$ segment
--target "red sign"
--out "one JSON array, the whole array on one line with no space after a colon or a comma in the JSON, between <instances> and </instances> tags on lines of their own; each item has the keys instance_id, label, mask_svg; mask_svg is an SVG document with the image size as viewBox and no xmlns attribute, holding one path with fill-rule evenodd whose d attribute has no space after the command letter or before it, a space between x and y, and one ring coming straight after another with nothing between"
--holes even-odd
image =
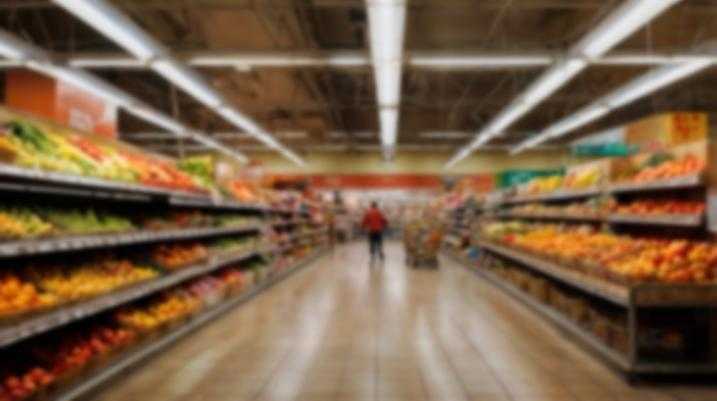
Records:
<instances>
[{"instance_id":1,"label":"red sign","mask_svg":"<svg viewBox=\"0 0 717 401\"><path fill-rule=\"evenodd\" d=\"M273 176L274 181L289 182L306 181L311 187L319 189L442 189L443 181L440 175L420 174L342 174L338 175L324 174L317 175L277 175ZM465 177L465 181L472 188L488 191L493 189L493 175L477 175Z\"/></svg>"}]
</instances>

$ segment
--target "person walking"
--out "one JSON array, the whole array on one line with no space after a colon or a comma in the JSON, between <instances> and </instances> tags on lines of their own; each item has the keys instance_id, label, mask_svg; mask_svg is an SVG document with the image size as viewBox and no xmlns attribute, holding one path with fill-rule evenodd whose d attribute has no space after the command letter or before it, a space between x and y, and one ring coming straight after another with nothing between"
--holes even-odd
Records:
<instances>
[{"instance_id":1,"label":"person walking","mask_svg":"<svg viewBox=\"0 0 717 401\"><path fill-rule=\"evenodd\" d=\"M375 261L377 257L382 261L384 260L383 241L383 234L388 225L388 221L378 207L377 202L374 201L364 215L362 223L362 227L368 234L371 262Z\"/></svg>"}]
</instances>

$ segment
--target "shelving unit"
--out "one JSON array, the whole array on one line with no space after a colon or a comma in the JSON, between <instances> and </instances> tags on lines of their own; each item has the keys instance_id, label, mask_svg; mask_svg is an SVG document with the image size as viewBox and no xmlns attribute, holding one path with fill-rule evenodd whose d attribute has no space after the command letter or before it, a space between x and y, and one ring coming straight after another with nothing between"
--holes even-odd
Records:
<instances>
[{"instance_id":1,"label":"shelving unit","mask_svg":"<svg viewBox=\"0 0 717 401\"><path fill-rule=\"evenodd\" d=\"M263 258L270 261L277 257L296 262L292 267L275 265L260 277L269 277L251 289L207 309L180 326L168 331L161 331L113 357L47 394L49 400L73 400L85 394L139 362L155 354L223 313L248 300L317 258L323 253L327 229L319 224L312 223L308 212L279 207L275 208L211 198L204 195L124 183L31 170L0 164L0 194L32 193L39 205L67 199L95 202L101 200L104 205L145 212L179 211L193 209L212 214L241 214L250 217L251 223L220 227L187 227L155 230L141 229L124 232L78 235L61 235L6 241L0 241L0 259L7 262L22 258L22 262L75 251L108 250L124 247L239 236L254 237L257 244L250 249L231 251L212 250L206 260L177 270L163 270L156 277L133 283L96 296L69 302L61 302L53 307L0 320L0 348L8 349L74 325L110 314L117 308L132 304L178 286L256 258ZM293 230L303 226L311 226L311 231L295 235L280 249L269 249L262 239L275 229Z\"/></svg>"},{"instance_id":2,"label":"shelving unit","mask_svg":"<svg viewBox=\"0 0 717 401\"><path fill-rule=\"evenodd\" d=\"M242 226L219 228L210 227L204 228L189 228L154 231L138 231L123 233L84 235L75 235L53 238L46 238L0 242L0 258L6 258L24 256L30 256L58 252L74 251L113 247L167 241L173 241L187 239L194 239L258 231L262 229L262 225L251 224Z\"/></svg>"},{"instance_id":3,"label":"shelving unit","mask_svg":"<svg viewBox=\"0 0 717 401\"><path fill-rule=\"evenodd\" d=\"M54 329L86 318L168 288L189 280L212 272L229 264L240 262L261 254L260 252L250 251L231 256L213 257L210 261L194 266L185 268L177 272L126 287L98 297L78 302L20 320L15 321L7 325L0 325L0 347L7 346Z\"/></svg>"},{"instance_id":4,"label":"shelving unit","mask_svg":"<svg viewBox=\"0 0 717 401\"><path fill-rule=\"evenodd\" d=\"M320 249L284 271L236 297L230 298L196 316L187 322L156 339L137 345L133 349L110 360L96 368L84 377L49 399L53 401L70 401L78 399L118 376L133 366L157 354L186 336L229 311L251 299L263 291L268 289L314 261L322 255L324 250Z\"/></svg>"},{"instance_id":5,"label":"shelving unit","mask_svg":"<svg viewBox=\"0 0 717 401\"><path fill-rule=\"evenodd\" d=\"M666 245L682 239L707 241L714 240L708 229L714 203L709 194L714 191L714 146L703 142L691 142L669 150L670 155L639 155L632 159L605 159L571 167L563 178L545 177L520 189L497 191L487 195L485 224L497 223L490 238L483 238L477 227L471 235L470 252L457 252L455 247L444 246L444 253L517 300L526 305L614 367L629 375L668 375L717 374L717 284L703 284L696 277L694 282L659 282L633 281L590 260L559 259L560 252L532 250L520 247L509 233L541 228L543 223L558 231L565 230L562 240L567 240L575 225L585 226L586 230L611 231L624 235L664 238ZM659 179L649 174L637 175L635 168L639 163L657 174L668 175L703 169L699 172L668 179ZM515 195L575 184L594 186L579 190L560 190L532 195ZM661 266L659 262L639 260L629 267L637 269ZM662 157L673 163L669 169L658 169L659 164L648 164ZM452 224L448 233L463 229L457 224ZM515 220L531 223L510 225ZM700 164L695 160L706 160L708 164Z\"/></svg>"}]
</instances>

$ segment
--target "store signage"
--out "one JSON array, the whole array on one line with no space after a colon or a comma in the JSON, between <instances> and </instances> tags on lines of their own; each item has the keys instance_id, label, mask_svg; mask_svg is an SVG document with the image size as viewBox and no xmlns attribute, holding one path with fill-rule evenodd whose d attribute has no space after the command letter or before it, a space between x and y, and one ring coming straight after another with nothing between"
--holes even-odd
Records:
<instances>
[{"instance_id":1,"label":"store signage","mask_svg":"<svg viewBox=\"0 0 717 401\"><path fill-rule=\"evenodd\" d=\"M639 120L627 125L626 140L628 144L637 145L641 151L660 151L676 146L707 139L708 125L707 113L681 112L659 114Z\"/></svg>"},{"instance_id":2,"label":"store signage","mask_svg":"<svg viewBox=\"0 0 717 401\"><path fill-rule=\"evenodd\" d=\"M12 70L7 72L6 77L5 97L7 106L17 110L24 111L55 122L61 125L111 138L117 138L117 107L81 89L63 82L54 80L33 72L25 70Z\"/></svg>"}]
</instances>

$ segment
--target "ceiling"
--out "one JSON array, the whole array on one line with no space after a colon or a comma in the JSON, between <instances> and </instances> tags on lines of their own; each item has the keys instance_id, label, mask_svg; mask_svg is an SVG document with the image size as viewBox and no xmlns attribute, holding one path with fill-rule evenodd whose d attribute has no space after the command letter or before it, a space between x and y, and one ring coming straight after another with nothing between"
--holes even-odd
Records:
<instances>
[{"instance_id":1,"label":"ceiling","mask_svg":"<svg viewBox=\"0 0 717 401\"><path fill-rule=\"evenodd\" d=\"M365 0L115 0L110 2L130 16L139 26L178 55L209 54L323 54L342 51L365 56L369 51ZM225 66L196 66L209 83L238 108L279 138L285 145L301 154L335 145L342 149L378 144L378 122L374 79L371 65L349 66L264 67L240 68ZM560 56L621 2L614 0L413 0L408 2L404 50L409 54L433 53L438 54L531 54ZM458 149L545 70L545 65L504 68L431 68L404 63L398 147L436 147ZM127 53L78 19L46 0L0 0L0 26L68 60L89 55L123 56ZM138 68L92 68L93 72L186 124L216 135L223 142L244 150L257 148L257 142L242 134L217 115L150 70ZM717 37L717 0L685 0L653 20L649 25L618 45L610 54L636 53L683 54ZM510 132L491 143L502 145L514 144L650 69L650 65L592 65L510 127ZM560 140L566 140L662 110L717 110L716 69L710 69L618 110ZM123 112L120 121L124 139L169 153L178 153L178 141L150 125Z\"/></svg>"}]
</instances>

